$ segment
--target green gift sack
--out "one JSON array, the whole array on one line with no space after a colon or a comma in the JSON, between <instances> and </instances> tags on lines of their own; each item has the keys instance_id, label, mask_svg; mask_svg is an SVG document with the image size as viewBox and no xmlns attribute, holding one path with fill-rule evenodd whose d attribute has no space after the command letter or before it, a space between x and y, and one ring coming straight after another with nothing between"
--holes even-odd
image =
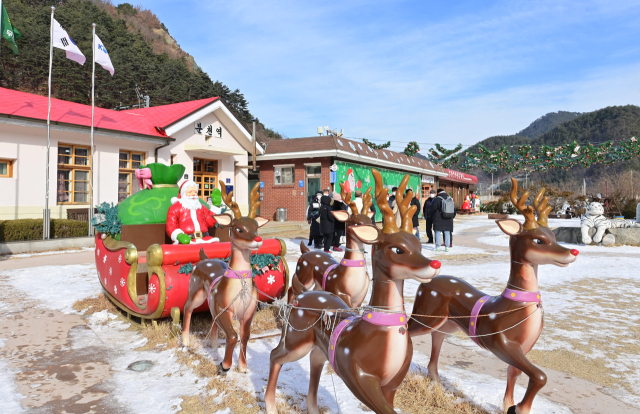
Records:
<instances>
[{"instance_id":1,"label":"green gift sack","mask_svg":"<svg viewBox=\"0 0 640 414\"><path fill-rule=\"evenodd\" d=\"M185 170L185 166L181 164L175 164L170 166L160 163L152 163L140 168L150 168L152 175L151 180L154 185L163 184L177 184L183 175Z\"/></svg>"}]
</instances>

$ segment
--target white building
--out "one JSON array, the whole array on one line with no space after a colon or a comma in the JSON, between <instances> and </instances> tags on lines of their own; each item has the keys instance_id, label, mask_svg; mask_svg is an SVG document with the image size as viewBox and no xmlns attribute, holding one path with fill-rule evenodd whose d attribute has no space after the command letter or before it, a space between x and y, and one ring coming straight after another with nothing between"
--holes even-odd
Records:
<instances>
[{"instance_id":1,"label":"white building","mask_svg":"<svg viewBox=\"0 0 640 414\"><path fill-rule=\"evenodd\" d=\"M154 162L169 164L178 163L185 165L188 176L200 183L201 198L205 199L221 180L233 188L237 203L244 212L248 212L248 152L253 151L252 137L217 97L200 100L161 106L121 111L95 108L94 156L92 160L90 146L91 106L53 99L51 107L51 145L49 161L49 206L52 218L67 218L67 210L84 211L89 208L89 172L92 165L94 174L94 205L104 202L118 202L139 190L134 171L139 166ZM46 188L47 117L48 101L47 97L0 88L0 220L43 217ZM261 147L257 146L258 154L262 153Z\"/></svg>"}]
</instances>

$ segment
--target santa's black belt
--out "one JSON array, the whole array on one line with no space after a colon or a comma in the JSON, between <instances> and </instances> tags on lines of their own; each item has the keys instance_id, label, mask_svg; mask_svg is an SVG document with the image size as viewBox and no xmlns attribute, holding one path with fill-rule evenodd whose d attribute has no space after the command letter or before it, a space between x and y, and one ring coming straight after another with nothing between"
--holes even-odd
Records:
<instances>
[{"instance_id":1,"label":"santa's black belt","mask_svg":"<svg viewBox=\"0 0 640 414\"><path fill-rule=\"evenodd\" d=\"M195 239L201 239L204 237L208 237L210 233L206 232L196 232L192 234L187 234L190 238Z\"/></svg>"}]
</instances>

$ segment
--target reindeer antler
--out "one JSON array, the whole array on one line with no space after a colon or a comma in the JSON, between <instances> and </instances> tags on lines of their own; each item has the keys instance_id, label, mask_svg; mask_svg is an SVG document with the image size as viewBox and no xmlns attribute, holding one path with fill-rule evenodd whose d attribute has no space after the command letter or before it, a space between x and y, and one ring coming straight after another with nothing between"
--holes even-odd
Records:
<instances>
[{"instance_id":1,"label":"reindeer antler","mask_svg":"<svg viewBox=\"0 0 640 414\"><path fill-rule=\"evenodd\" d=\"M220 179L219 183L221 188L222 198L224 202L234 213L235 219L240 219L242 216L240 209L237 203L232 200L233 192L232 190L228 195L226 189L226 185Z\"/></svg>"},{"instance_id":2,"label":"reindeer antler","mask_svg":"<svg viewBox=\"0 0 640 414\"><path fill-rule=\"evenodd\" d=\"M538 223L536 223L533 207L525 205L527 199L529 195L529 191L525 191L523 195L518 200L517 195L518 184L516 178L511 178L512 184L510 195L511 201L516 208L522 213L525 218L524 230L529 230L539 228Z\"/></svg>"},{"instance_id":3,"label":"reindeer antler","mask_svg":"<svg viewBox=\"0 0 640 414\"><path fill-rule=\"evenodd\" d=\"M247 217L249 218L256 219L257 211L261 203L259 200L260 196L259 191L260 184L258 181L254 186L250 193L249 199L250 205L249 213Z\"/></svg>"},{"instance_id":4,"label":"reindeer antler","mask_svg":"<svg viewBox=\"0 0 640 414\"><path fill-rule=\"evenodd\" d=\"M357 206L353 200L352 202L352 193L346 193L344 188L344 184L343 183L339 183L340 187L340 194L345 204L351 208L352 214L358 214L357 207Z\"/></svg>"},{"instance_id":5,"label":"reindeer antler","mask_svg":"<svg viewBox=\"0 0 640 414\"><path fill-rule=\"evenodd\" d=\"M552 206L547 206L548 202L548 197L544 197L545 189L542 187L534 199L534 207L538 215L537 223L542 226L548 227L548 215L552 210Z\"/></svg>"},{"instance_id":6,"label":"reindeer antler","mask_svg":"<svg viewBox=\"0 0 640 414\"><path fill-rule=\"evenodd\" d=\"M394 214L388 203L387 197L388 189L384 188L382 178L380 173L377 169L372 169L372 173L374 177L375 185L375 197L376 203L383 216L383 233L389 234L398 232L399 230L396 224Z\"/></svg>"},{"instance_id":7,"label":"reindeer antler","mask_svg":"<svg viewBox=\"0 0 640 414\"><path fill-rule=\"evenodd\" d=\"M367 215L372 204L371 187L369 187L363 196L363 205L362 209L361 214Z\"/></svg>"},{"instance_id":8,"label":"reindeer antler","mask_svg":"<svg viewBox=\"0 0 640 414\"><path fill-rule=\"evenodd\" d=\"M409 175L405 175L402 180L396 192L396 200L401 216L401 230L402 230L411 234L413 229L412 218L417 208L418 207L410 205L413 198L413 192L410 188L405 197L404 193L409 180Z\"/></svg>"}]
</instances>

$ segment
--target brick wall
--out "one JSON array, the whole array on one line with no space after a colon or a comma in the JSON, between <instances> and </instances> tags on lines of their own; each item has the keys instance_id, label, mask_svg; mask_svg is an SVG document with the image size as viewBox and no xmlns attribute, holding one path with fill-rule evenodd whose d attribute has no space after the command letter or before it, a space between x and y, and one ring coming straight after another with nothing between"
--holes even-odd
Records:
<instances>
[{"instance_id":1,"label":"brick wall","mask_svg":"<svg viewBox=\"0 0 640 414\"><path fill-rule=\"evenodd\" d=\"M330 172L331 158L327 157L324 158L310 158L290 160L264 161L259 161L260 181L264 182L264 186L261 190L263 197L260 208L260 215L266 218L275 219L276 208L287 208L287 221L306 221L307 195L305 165L311 163L321 163L321 188L330 188ZM274 165L287 165L292 163L295 167L294 178L294 184L290 184L274 185ZM304 183L304 187L298 187L301 179Z\"/></svg>"}]
</instances>

